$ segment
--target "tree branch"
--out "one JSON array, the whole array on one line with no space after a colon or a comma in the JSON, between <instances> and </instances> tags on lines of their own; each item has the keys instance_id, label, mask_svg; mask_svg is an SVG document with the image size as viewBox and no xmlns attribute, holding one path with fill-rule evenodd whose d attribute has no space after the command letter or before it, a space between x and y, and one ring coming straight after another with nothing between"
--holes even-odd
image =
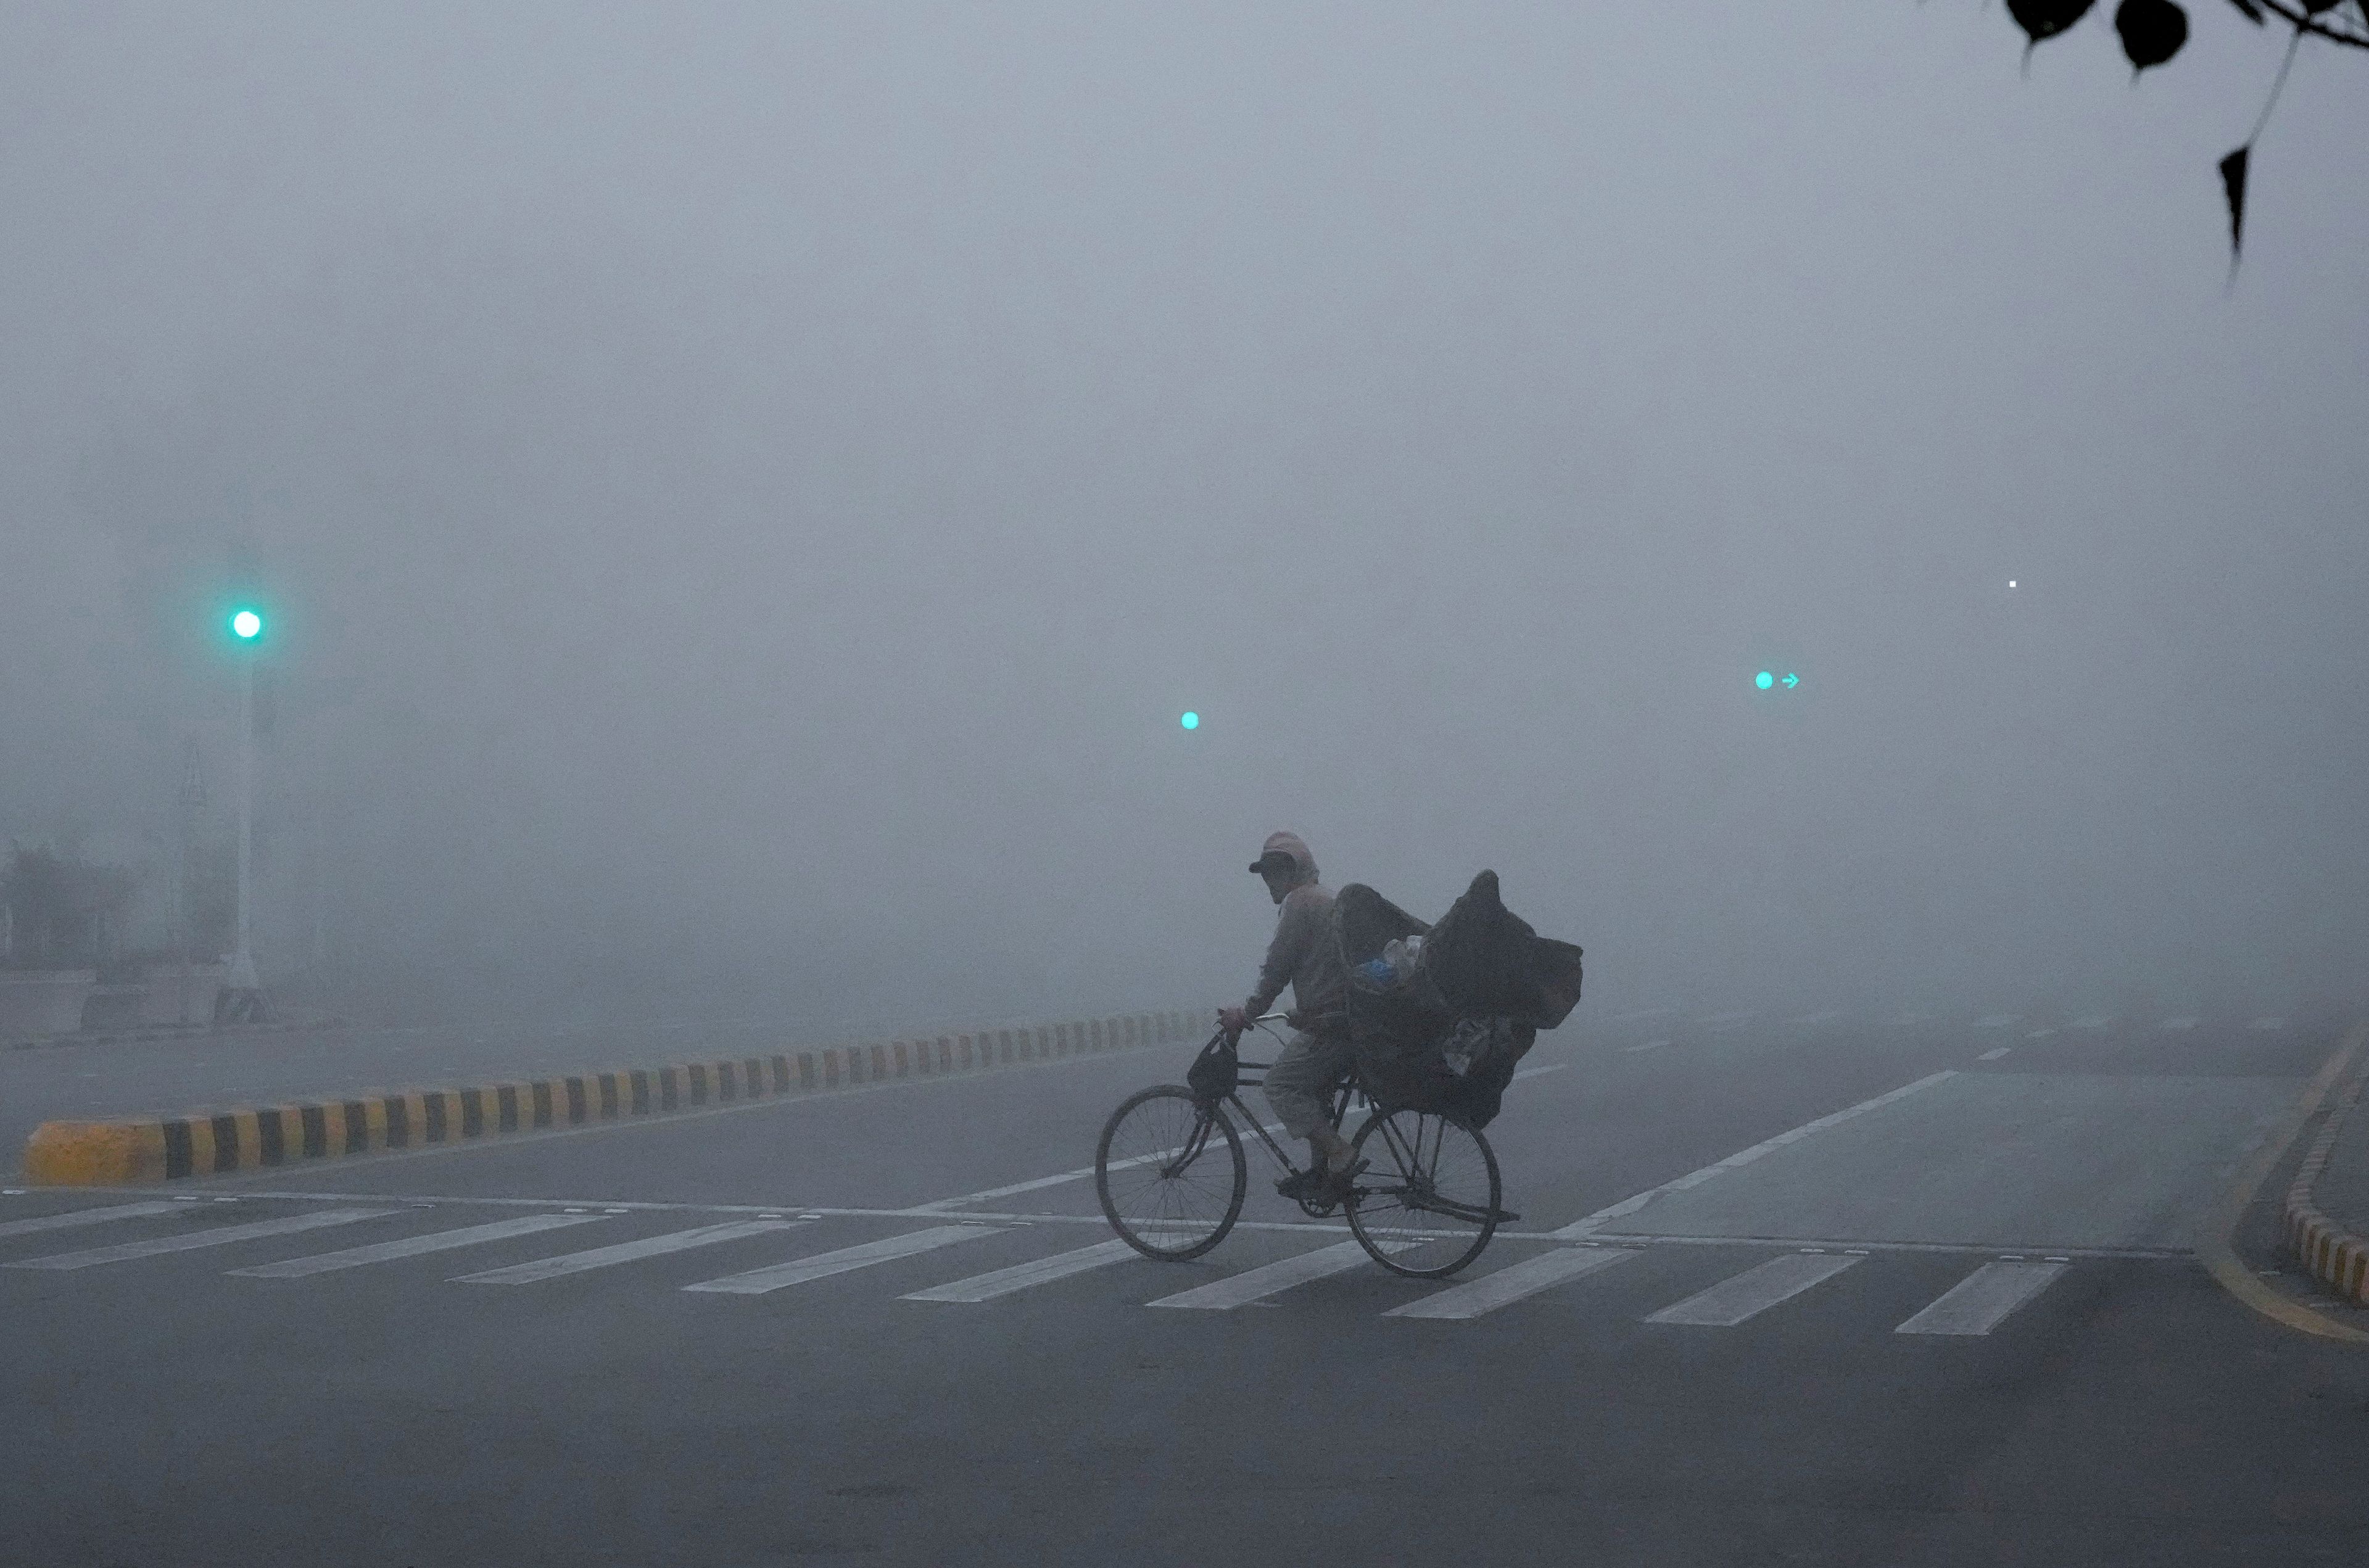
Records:
<instances>
[{"instance_id":1,"label":"tree branch","mask_svg":"<svg viewBox=\"0 0 2369 1568\"><path fill-rule=\"evenodd\" d=\"M2347 29L2340 30L2303 10L2291 0L2230 0L2230 4L2253 20L2260 20L2259 12L2268 11L2297 29L2350 47L2369 50L2369 34Z\"/></svg>"}]
</instances>

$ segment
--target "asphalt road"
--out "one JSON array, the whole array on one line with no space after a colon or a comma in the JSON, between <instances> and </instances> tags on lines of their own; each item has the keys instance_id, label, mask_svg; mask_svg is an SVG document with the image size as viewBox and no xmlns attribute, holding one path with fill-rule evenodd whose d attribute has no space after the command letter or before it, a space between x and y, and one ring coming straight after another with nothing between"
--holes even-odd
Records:
<instances>
[{"instance_id":1,"label":"asphalt road","mask_svg":"<svg viewBox=\"0 0 2369 1568\"><path fill-rule=\"evenodd\" d=\"M1084 1176L1101 1117L1133 1087L1182 1074L1174 1047L130 1194L18 1190L0 1197L6 1557L48 1564L233 1563L337 1558L367 1563L1006 1563L2208 1564L2369 1561L2369 1351L2293 1333L2229 1298L2190 1254L2197 1223L2336 1046L2340 1020L2034 1021L1723 1015L1585 1023L1547 1039L1491 1131L1520 1221L1456 1285L1402 1280L1366 1262L1256 1274L1347 1240L1274 1198L1257 1170L1246 1224L1205 1260L1178 1265L1113 1254ZM1045 1278L1002 1272L1056 1257L1075 1265Z\"/></svg>"}]
</instances>

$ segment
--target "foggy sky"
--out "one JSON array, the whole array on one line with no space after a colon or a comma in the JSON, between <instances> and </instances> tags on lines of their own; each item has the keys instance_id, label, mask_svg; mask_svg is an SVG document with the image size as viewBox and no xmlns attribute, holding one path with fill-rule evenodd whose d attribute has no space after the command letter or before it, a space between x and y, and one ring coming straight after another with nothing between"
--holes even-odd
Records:
<instances>
[{"instance_id":1,"label":"foggy sky","mask_svg":"<svg viewBox=\"0 0 2369 1568\"><path fill-rule=\"evenodd\" d=\"M0 43L0 835L163 832L186 735L201 736L217 813L229 798L234 679L211 623L235 550L256 562L274 612L263 960L284 973L317 931L332 969L384 1009L758 1013L817 1029L1238 1000L1272 919L1246 864L1271 829L1303 831L1333 882L1364 880L1428 919L1486 864L1517 912L1589 950L1591 1008L1672 1001L2064 1003L2352 995L2369 926L2363 605L2369 67L2310 47L2257 152L2246 261L2232 287L2214 164L2251 125L2282 45L2208 4L2186 55L2134 87L2102 15L2032 56L1996 6L1841 1L1786 6L7 6ZM1784 704L1748 686L1773 661L1805 677Z\"/></svg>"}]
</instances>

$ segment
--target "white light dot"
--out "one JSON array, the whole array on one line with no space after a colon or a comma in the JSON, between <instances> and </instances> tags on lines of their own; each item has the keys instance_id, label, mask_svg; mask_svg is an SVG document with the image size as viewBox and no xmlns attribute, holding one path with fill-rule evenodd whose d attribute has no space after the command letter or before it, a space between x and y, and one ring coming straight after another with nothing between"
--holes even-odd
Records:
<instances>
[{"instance_id":1,"label":"white light dot","mask_svg":"<svg viewBox=\"0 0 2369 1568\"><path fill-rule=\"evenodd\" d=\"M2009 579L2008 586L2012 589L2018 587L2017 579Z\"/></svg>"}]
</instances>

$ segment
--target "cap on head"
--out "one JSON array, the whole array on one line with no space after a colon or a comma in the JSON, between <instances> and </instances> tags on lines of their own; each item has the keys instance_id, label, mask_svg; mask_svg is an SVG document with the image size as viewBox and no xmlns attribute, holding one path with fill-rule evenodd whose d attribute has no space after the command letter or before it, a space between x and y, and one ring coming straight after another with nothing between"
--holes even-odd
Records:
<instances>
[{"instance_id":1,"label":"cap on head","mask_svg":"<svg viewBox=\"0 0 2369 1568\"><path fill-rule=\"evenodd\" d=\"M1316 880L1319 873L1311 853L1299 835L1287 831L1279 831L1270 835L1265 841L1260 858L1248 868L1253 872L1264 875L1272 873L1282 876L1294 886Z\"/></svg>"}]
</instances>

